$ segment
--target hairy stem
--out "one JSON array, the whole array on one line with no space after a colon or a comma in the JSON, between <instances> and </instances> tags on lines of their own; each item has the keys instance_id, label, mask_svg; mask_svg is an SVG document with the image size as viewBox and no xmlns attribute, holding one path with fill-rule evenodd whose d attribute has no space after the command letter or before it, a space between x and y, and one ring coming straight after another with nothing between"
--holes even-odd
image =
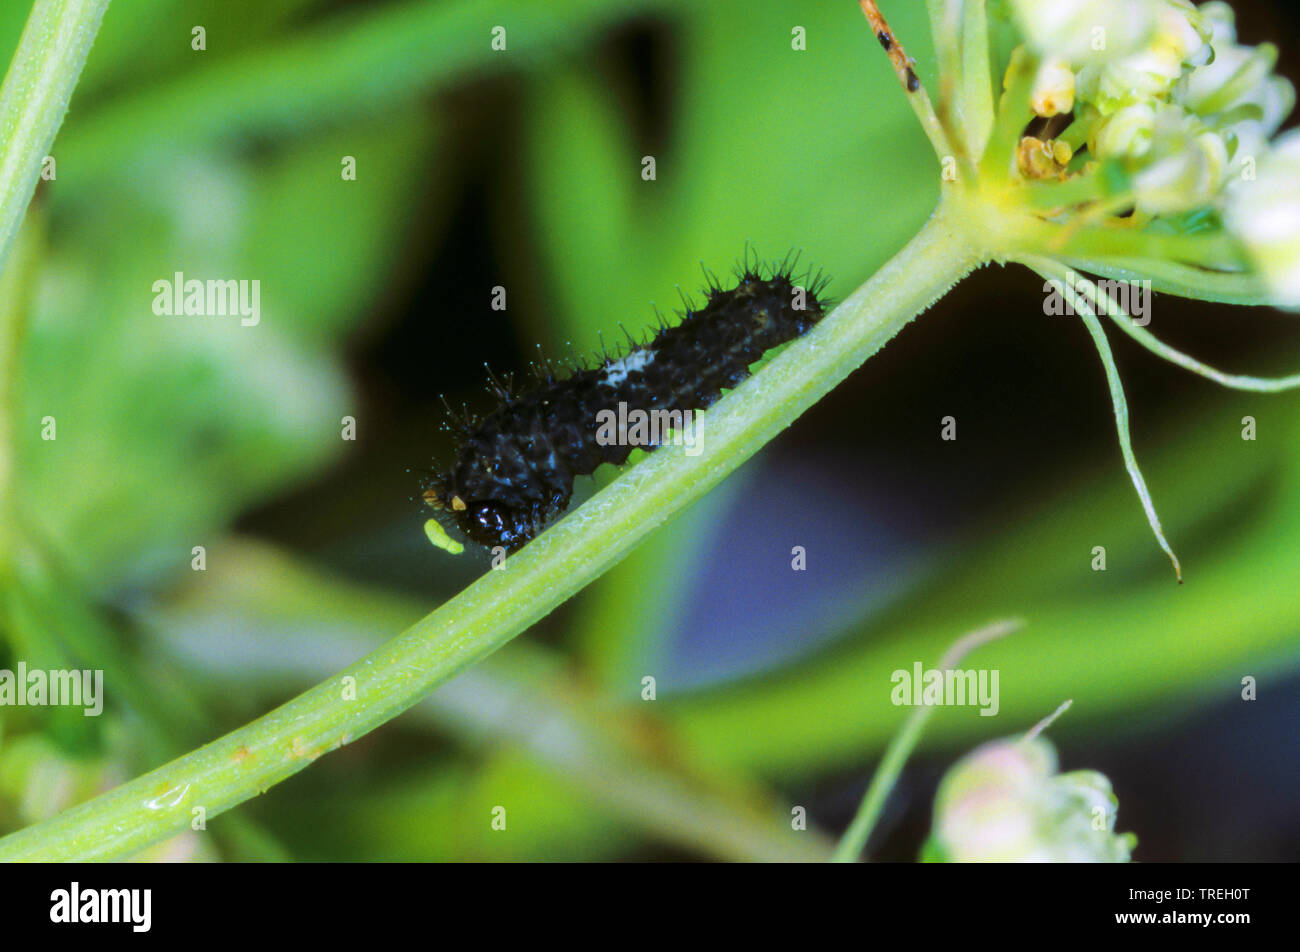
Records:
<instances>
[{"instance_id":1,"label":"hairy stem","mask_svg":"<svg viewBox=\"0 0 1300 952\"><path fill-rule=\"evenodd\" d=\"M723 479L874 353L983 259L943 206L902 250L809 333L779 354L748 382L726 396L702 418L702 452L691 458L678 447L665 447L627 471L587 503L434 612L356 664L263 717L195 751L58 816L0 840L0 860L104 859L126 855L189 826L198 807L210 819L293 775L316 759L397 716L461 671L501 647L623 558L643 537Z\"/></svg>"}]
</instances>

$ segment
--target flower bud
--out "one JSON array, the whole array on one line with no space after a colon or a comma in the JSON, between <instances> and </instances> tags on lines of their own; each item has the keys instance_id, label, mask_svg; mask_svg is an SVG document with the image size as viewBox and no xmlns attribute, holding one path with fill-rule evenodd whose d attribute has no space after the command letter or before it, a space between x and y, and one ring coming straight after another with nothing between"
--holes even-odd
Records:
<instances>
[{"instance_id":1,"label":"flower bud","mask_svg":"<svg viewBox=\"0 0 1300 952\"><path fill-rule=\"evenodd\" d=\"M1295 104L1295 89L1288 80L1270 73L1277 51L1267 44L1254 48L1237 45L1233 11L1226 3L1206 3L1200 10L1208 27L1212 30L1213 61L1190 72L1178 100L1235 143L1234 154L1258 156L1265 151L1268 142Z\"/></svg>"},{"instance_id":2,"label":"flower bud","mask_svg":"<svg viewBox=\"0 0 1300 952\"><path fill-rule=\"evenodd\" d=\"M1119 110L1101 122L1094 132L1094 141L1090 143L1090 149L1098 159L1116 158L1123 159L1136 159L1146 154L1150 149L1155 133L1156 110L1151 103L1137 103Z\"/></svg>"},{"instance_id":3,"label":"flower bud","mask_svg":"<svg viewBox=\"0 0 1300 952\"><path fill-rule=\"evenodd\" d=\"M1040 66L1035 77L1031 98L1031 107L1037 116L1047 117L1068 113L1073 109L1075 92L1075 76L1064 59L1045 59Z\"/></svg>"},{"instance_id":4,"label":"flower bud","mask_svg":"<svg viewBox=\"0 0 1300 952\"><path fill-rule=\"evenodd\" d=\"M1209 60L1212 52L1209 41L1213 32L1203 16L1186 0L1164 0L1156 12L1154 29L1145 43L1122 56L1105 59L1095 57L1080 68L1078 79L1079 95L1097 108L1103 116L1132 103L1167 98L1186 70Z\"/></svg>"},{"instance_id":5,"label":"flower bud","mask_svg":"<svg viewBox=\"0 0 1300 952\"><path fill-rule=\"evenodd\" d=\"M1125 54L1143 45L1156 28L1164 0L1010 0L1012 9L1030 48L1042 58L1061 58L1072 66L1095 60L1102 61Z\"/></svg>"},{"instance_id":6,"label":"flower bud","mask_svg":"<svg viewBox=\"0 0 1300 952\"><path fill-rule=\"evenodd\" d=\"M1015 738L984 744L955 765L942 781L936 798L934 828L922 854L926 860L956 862L1127 862L1137 839L1132 835L1114 833L1118 802L1106 777L1094 770L1057 774L1056 752L1044 738Z\"/></svg>"},{"instance_id":7,"label":"flower bud","mask_svg":"<svg viewBox=\"0 0 1300 952\"><path fill-rule=\"evenodd\" d=\"M1228 150L1218 133L1207 131L1194 134L1184 131L1170 136L1166 144L1158 139L1151 152L1153 160L1134 175L1133 181L1137 195L1137 210L1149 215L1172 214L1213 204L1223 186L1228 166Z\"/></svg>"}]
</instances>

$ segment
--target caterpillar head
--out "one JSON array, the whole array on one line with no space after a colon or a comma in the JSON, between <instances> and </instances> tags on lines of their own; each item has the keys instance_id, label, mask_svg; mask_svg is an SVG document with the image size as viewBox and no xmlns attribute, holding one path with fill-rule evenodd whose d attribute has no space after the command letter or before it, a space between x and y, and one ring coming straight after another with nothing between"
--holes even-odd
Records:
<instances>
[{"instance_id":1,"label":"caterpillar head","mask_svg":"<svg viewBox=\"0 0 1300 952\"><path fill-rule=\"evenodd\" d=\"M535 536L538 528L537 521L531 512L517 511L499 502L489 500L467 501L458 494L447 492L431 485L423 491L423 501L432 508L447 512L461 532L471 540L488 548L502 546L510 553L520 548Z\"/></svg>"},{"instance_id":2,"label":"caterpillar head","mask_svg":"<svg viewBox=\"0 0 1300 952\"><path fill-rule=\"evenodd\" d=\"M488 547L502 546L509 552L515 551L533 538L536 533L535 521L530 514L516 511L498 502L482 501L467 503L465 510L457 515L457 523L465 534L474 541Z\"/></svg>"}]
</instances>

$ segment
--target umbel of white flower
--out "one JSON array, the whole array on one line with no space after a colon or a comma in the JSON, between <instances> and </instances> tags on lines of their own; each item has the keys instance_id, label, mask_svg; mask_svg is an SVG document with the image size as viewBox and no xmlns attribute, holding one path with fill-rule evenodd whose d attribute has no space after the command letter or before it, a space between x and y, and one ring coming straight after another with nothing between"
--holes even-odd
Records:
<instances>
[{"instance_id":1,"label":"umbel of white flower","mask_svg":"<svg viewBox=\"0 0 1300 952\"><path fill-rule=\"evenodd\" d=\"M1295 146L1270 140L1295 104L1295 89L1289 81L1273 73L1278 51L1271 44L1247 47L1237 42L1233 11L1222 1L1197 6L1187 0L1010 0L1027 49L1037 64L1029 105L1040 118L1073 113L1069 128L1060 132L1062 142L1023 151L1028 156L1056 155L1061 162L1021 161L1021 174L1038 179L1099 175L1115 184L1113 213L1136 213L1135 225L1175 234L1218 229L1234 240L1241 255L1261 277L1272 304L1300 309L1300 208L1294 200L1271 205L1260 198L1275 188L1294 198ZM1218 259L1200 263L1214 270L1224 263Z\"/></svg>"},{"instance_id":2,"label":"umbel of white flower","mask_svg":"<svg viewBox=\"0 0 1300 952\"><path fill-rule=\"evenodd\" d=\"M981 746L957 763L943 778L936 797L933 828L921 858L933 862L1127 862L1136 843L1135 835L1114 833L1118 802L1105 775L1089 770L1058 774L1056 752L1045 738L999 740Z\"/></svg>"},{"instance_id":3,"label":"umbel of white flower","mask_svg":"<svg viewBox=\"0 0 1300 952\"><path fill-rule=\"evenodd\" d=\"M1300 201L1300 129L1281 136L1261 158L1255 178L1235 183L1225 211L1226 224L1247 247L1253 260L1278 300L1292 307L1300 307Z\"/></svg>"},{"instance_id":4,"label":"umbel of white flower","mask_svg":"<svg viewBox=\"0 0 1300 952\"><path fill-rule=\"evenodd\" d=\"M1128 403L1103 324L1109 320L1146 349L1225 387L1264 394L1300 389L1300 374L1270 378L1223 372L1167 344L1130 313L1131 292L1141 291L1240 305L1269 305L1300 310L1300 141L1292 133L1273 139L1296 102L1293 84L1275 73L1276 47L1238 43L1233 11L1226 3L1183 0L990 0L985 6L952 0L928 1L938 77L938 108L873 0L861 0L873 33L893 37L887 48L896 73L945 173L936 220L947 222L983 262L1017 262L1044 278L1044 290L1065 300L1089 333L1105 369L1122 457L1153 534L1182 583L1182 567L1161 523L1131 442ZM1020 37L1009 52L989 37L1007 35L1007 25ZM1002 21L995 34L980 12Z\"/></svg>"}]
</instances>

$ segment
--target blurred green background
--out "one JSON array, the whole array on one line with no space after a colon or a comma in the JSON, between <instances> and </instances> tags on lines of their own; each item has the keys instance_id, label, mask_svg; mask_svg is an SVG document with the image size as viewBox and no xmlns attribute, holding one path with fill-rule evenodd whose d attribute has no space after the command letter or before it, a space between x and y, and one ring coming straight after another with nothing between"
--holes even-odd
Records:
<instances>
[{"instance_id":1,"label":"blurred green background","mask_svg":"<svg viewBox=\"0 0 1300 952\"><path fill-rule=\"evenodd\" d=\"M646 325L700 285L699 263L724 272L749 243L769 258L799 247L845 297L920 227L938 197L934 159L855 4L627 2L363 2L282 0L118 0L110 9L55 149L58 178L39 187L1 305L30 309L15 416L21 543L5 586L0 666L103 668L109 707L97 720L70 709L0 708L0 833L37 821L247 721L349 663L456 593L487 566L428 546L413 473L451 450L439 396L485 409L484 369L523 372L538 354L584 353ZM818 858L849 819L881 750L907 712L889 703L890 671L935 660L955 637L996 617L1023 616L1026 629L968 660L1001 671L1001 714L940 710L870 844L876 858L915 858L941 771L973 744L1022 731L1070 697L1075 707L1052 730L1065 769L1090 766L1111 776L1140 861L1300 859L1300 396L1227 393L1113 336L1132 411L1135 447L1188 581L1180 589L1150 534L1119 457L1102 369L1081 325L1043 315L1041 281L1017 267L978 272L727 482L546 621L409 713L225 817L150 850L140 858L369 860ZM1300 366L1296 316L1158 297L1150 330L1225 370L1278 375ZM261 281L262 322L154 315L152 283L174 274ZM1236 4L1243 41L1279 43L1282 74L1300 79L1293 15L1281 0ZM922 3L885 7L925 79L933 76ZM0 54L10 58L29 4L0 8ZM491 831L489 809L507 805L508 831ZM810 830L790 831L791 806L807 808ZM790 571L791 546L807 548L808 572ZM958 418L958 440L938 439L944 415ZM1240 700L1242 677L1258 678L1259 700ZM507 311L489 307L495 285L508 288ZM641 180L642 156L656 156L657 180ZM1244 415L1257 418L1258 440L1240 439ZM1106 572L1089 568L1094 545L1108 551ZM793 26L807 28L807 51L791 50ZM56 417L58 440L41 440L43 417ZM191 50L193 26L206 28L207 51ZM343 156L356 157L357 181L341 179ZM356 441L340 439L343 416L356 418ZM643 677L656 677L657 700L641 700ZM202 545L208 568L191 571L192 547ZM496 25L506 27L507 50L489 47Z\"/></svg>"}]
</instances>

